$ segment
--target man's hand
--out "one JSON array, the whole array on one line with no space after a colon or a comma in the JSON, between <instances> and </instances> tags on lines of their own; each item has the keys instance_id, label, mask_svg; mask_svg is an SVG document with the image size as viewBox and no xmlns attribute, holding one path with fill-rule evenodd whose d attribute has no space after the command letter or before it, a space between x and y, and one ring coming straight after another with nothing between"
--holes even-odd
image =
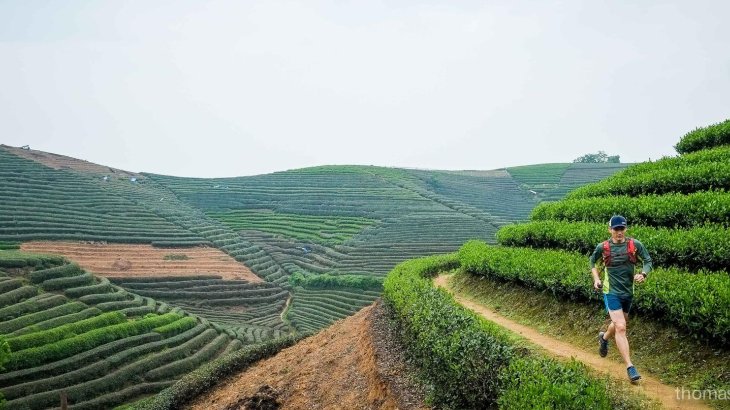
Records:
<instances>
[{"instance_id":1,"label":"man's hand","mask_svg":"<svg viewBox=\"0 0 730 410\"><path fill-rule=\"evenodd\" d=\"M636 274L634 277L635 282L640 283L644 282L646 278L643 273L639 273L641 274Z\"/></svg>"},{"instance_id":2,"label":"man's hand","mask_svg":"<svg viewBox=\"0 0 730 410\"><path fill-rule=\"evenodd\" d=\"M602 284L601 280L597 279L595 280L594 281L594 289L598 291L598 290L602 289Z\"/></svg>"}]
</instances>

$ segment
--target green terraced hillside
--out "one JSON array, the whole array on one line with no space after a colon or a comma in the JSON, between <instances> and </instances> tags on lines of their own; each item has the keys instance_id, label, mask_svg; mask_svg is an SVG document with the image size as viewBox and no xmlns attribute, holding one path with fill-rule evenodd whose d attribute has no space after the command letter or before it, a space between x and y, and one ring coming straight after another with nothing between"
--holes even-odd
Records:
<instances>
[{"instance_id":1,"label":"green terraced hillside","mask_svg":"<svg viewBox=\"0 0 730 410\"><path fill-rule=\"evenodd\" d=\"M551 164L531 165L507 168L510 175L520 183L522 187L534 192L542 200L553 201L561 199L569 192L579 187L608 177L630 165L618 163L602 163L598 164L584 163L576 163L562 164Z\"/></svg>"},{"instance_id":2,"label":"green terraced hillside","mask_svg":"<svg viewBox=\"0 0 730 410\"><path fill-rule=\"evenodd\" d=\"M139 295L149 297L183 308L187 311L209 320L232 336L249 343L259 342L279 337L286 333L286 327L280 317L289 293L273 283L252 283L242 280L223 280L220 276L206 275L192 277L156 277L110 278L111 282Z\"/></svg>"},{"instance_id":3,"label":"green terraced hillside","mask_svg":"<svg viewBox=\"0 0 730 410\"><path fill-rule=\"evenodd\" d=\"M103 241L126 243L146 243L179 246L190 246L209 243L206 239L182 226L166 219L126 197L103 189L100 184L120 182L131 186L142 182L134 183L127 178L104 181L99 175L86 175L63 169L56 170L27 159L19 157L0 147L0 241L18 242L38 239Z\"/></svg>"},{"instance_id":4,"label":"green terraced hillside","mask_svg":"<svg viewBox=\"0 0 730 410\"><path fill-rule=\"evenodd\" d=\"M0 251L0 334L8 343L12 354L0 375L0 392L5 398L9 409L41 409L60 406L60 392L67 392L70 406L75 409L91 409L108 408L158 392L197 367L217 357L239 349L248 341L216 327L206 320L150 298L129 292L111 284L108 280L91 275L63 258L10 251Z\"/></svg>"}]
</instances>

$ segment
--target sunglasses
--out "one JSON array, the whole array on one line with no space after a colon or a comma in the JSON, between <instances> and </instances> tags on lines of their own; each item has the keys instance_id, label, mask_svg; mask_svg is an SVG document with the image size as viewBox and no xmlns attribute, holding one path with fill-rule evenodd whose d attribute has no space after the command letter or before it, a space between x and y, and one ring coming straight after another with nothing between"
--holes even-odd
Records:
<instances>
[{"instance_id":1,"label":"sunglasses","mask_svg":"<svg viewBox=\"0 0 730 410\"><path fill-rule=\"evenodd\" d=\"M619 231L624 231L626 228L627 227L619 226L611 229L613 229L613 230L617 231L621 232Z\"/></svg>"}]
</instances>

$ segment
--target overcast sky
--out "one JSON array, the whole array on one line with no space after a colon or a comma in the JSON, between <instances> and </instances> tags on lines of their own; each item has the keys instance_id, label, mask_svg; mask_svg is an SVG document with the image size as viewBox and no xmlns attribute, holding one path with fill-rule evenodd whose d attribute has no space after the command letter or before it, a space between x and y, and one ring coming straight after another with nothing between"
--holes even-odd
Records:
<instances>
[{"instance_id":1,"label":"overcast sky","mask_svg":"<svg viewBox=\"0 0 730 410\"><path fill-rule=\"evenodd\" d=\"M545 162L568 162L586 153L602 150L630 163L674 154L673 145L689 130L730 118L730 1L444 1L440 2L314 1L64 1L0 0L0 143L63 154L128 170L201 177L248 175L324 164L360 164L441 169L489 169Z\"/></svg>"}]
</instances>

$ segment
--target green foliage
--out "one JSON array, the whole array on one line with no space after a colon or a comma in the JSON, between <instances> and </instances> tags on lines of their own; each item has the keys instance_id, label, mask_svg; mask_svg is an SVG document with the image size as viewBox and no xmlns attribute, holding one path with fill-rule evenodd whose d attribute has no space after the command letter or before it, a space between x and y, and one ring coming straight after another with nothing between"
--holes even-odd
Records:
<instances>
[{"instance_id":1,"label":"green foliage","mask_svg":"<svg viewBox=\"0 0 730 410\"><path fill-rule=\"evenodd\" d=\"M140 334L179 319L180 315L173 313L169 313L164 315L152 316L136 321L131 321L89 331L83 334L58 341L54 343L36 347L13 353L7 369L14 370L36 366L50 361L64 358L119 339Z\"/></svg>"},{"instance_id":2,"label":"green foliage","mask_svg":"<svg viewBox=\"0 0 730 410\"><path fill-rule=\"evenodd\" d=\"M654 315L688 330L696 337L726 342L730 339L730 278L727 273L702 271L694 274L674 269L655 269L643 284L635 286L634 304L639 311ZM575 299L600 301L601 295L593 290L591 276L589 272L587 257L579 254L557 250L539 250L527 248L511 248L491 246L479 241L469 241L458 252L462 268L471 274L488 276L496 279L512 281L536 289L549 291L554 294Z\"/></svg>"},{"instance_id":3,"label":"green foliage","mask_svg":"<svg viewBox=\"0 0 730 410\"><path fill-rule=\"evenodd\" d=\"M0 370L4 370L4 365L9 361L11 352L9 345L6 339L2 336L0 336Z\"/></svg>"},{"instance_id":4,"label":"green foliage","mask_svg":"<svg viewBox=\"0 0 730 410\"><path fill-rule=\"evenodd\" d=\"M359 275L331 275L327 274L315 275L304 275L300 273L294 273L289 278L289 284L293 286L300 286L306 288L343 288L372 289L377 290L382 289L383 279L375 276Z\"/></svg>"},{"instance_id":5,"label":"green foliage","mask_svg":"<svg viewBox=\"0 0 730 410\"><path fill-rule=\"evenodd\" d=\"M47 280L61 278L77 276L83 272L80 266L74 263L70 263L55 267L46 269L37 270L28 274L27 276L30 281L34 283L41 283Z\"/></svg>"},{"instance_id":6,"label":"green foliage","mask_svg":"<svg viewBox=\"0 0 730 410\"><path fill-rule=\"evenodd\" d=\"M620 163L620 156L616 155L612 156L607 155L604 151L599 151L596 153L592 153L586 154L573 160L574 163Z\"/></svg>"},{"instance_id":7,"label":"green foliage","mask_svg":"<svg viewBox=\"0 0 730 410\"><path fill-rule=\"evenodd\" d=\"M396 266L387 277L384 284L384 298L392 306L403 329L404 341L408 353L420 369L424 378L432 387L432 402L438 407L461 408L484 408L495 401L499 392L499 384L495 376L508 364L514 354L511 341L506 331L490 322L485 321L461 306L443 290L434 288L430 280L432 275L442 270L455 267L458 263L456 255L430 257L406 261Z\"/></svg>"},{"instance_id":8,"label":"green foliage","mask_svg":"<svg viewBox=\"0 0 730 410\"><path fill-rule=\"evenodd\" d=\"M68 262L63 257L54 255L48 255L23 252L15 250L0 250L0 268L17 268L32 267L40 269L63 264Z\"/></svg>"},{"instance_id":9,"label":"green foliage","mask_svg":"<svg viewBox=\"0 0 730 410\"><path fill-rule=\"evenodd\" d=\"M631 225L639 225L660 227L691 227L710 223L726 227L730 226L730 193L722 191L705 191L686 195L680 194L650 195L637 197L623 196L614 196L576 199L542 203L533 209L531 216L532 221L561 220L575 222L590 222L606 224L612 215L618 214L625 216Z\"/></svg>"},{"instance_id":10,"label":"green foliage","mask_svg":"<svg viewBox=\"0 0 730 410\"><path fill-rule=\"evenodd\" d=\"M198 320L196 318L188 316L179 319L174 322L158 327L152 330L161 334L166 337L168 337L176 335L195 327L198 323Z\"/></svg>"},{"instance_id":11,"label":"green foliage","mask_svg":"<svg viewBox=\"0 0 730 410\"><path fill-rule=\"evenodd\" d=\"M94 283L95 277L90 273L86 272L79 275L66 277L61 277L44 281L41 285L43 289L48 291L59 290L66 288L71 288L89 285Z\"/></svg>"},{"instance_id":12,"label":"green foliage","mask_svg":"<svg viewBox=\"0 0 730 410\"><path fill-rule=\"evenodd\" d=\"M602 409L609 410L614 407L610 403L606 385L599 380L591 377L583 364L574 360L564 364L553 359L528 357L512 360L508 368L500 376L504 391L498 400L499 408L507 410L542 409L560 409L569 410Z\"/></svg>"},{"instance_id":13,"label":"green foliage","mask_svg":"<svg viewBox=\"0 0 730 410\"><path fill-rule=\"evenodd\" d=\"M10 242L0 241L0 250L16 250L20 249L20 244L16 242Z\"/></svg>"},{"instance_id":14,"label":"green foliage","mask_svg":"<svg viewBox=\"0 0 730 410\"><path fill-rule=\"evenodd\" d=\"M21 316L13 319L0 322L0 334L7 334L39 322L59 316L66 315L84 310L87 306L83 303L77 302L73 302L64 304L37 312Z\"/></svg>"},{"instance_id":15,"label":"green foliage","mask_svg":"<svg viewBox=\"0 0 730 410\"><path fill-rule=\"evenodd\" d=\"M637 238L647 249L655 266L675 266L694 271L701 269L723 270L730 266L730 231L722 226L708 225L685 229L658 228L635 226L629 228L626 235ZM503 227L497 234L498 241L501 245L508 246L543 248L554 248L580 252L587 255L593 252L598 244L610 238L607 223L599 224L576 222L571 223L556 221L540 221Z\"/></svg>"},{"instance_id":16,"label":"green foliage","mask_svg":"<svg viewBox=\"0 0 730 410\"><path fill-rule=\"evenodd\" d=\"M42 311L40 310L51 308L66 303L68 299L61 295L53 295L43 294L12 305L0 308L0 320L8 320L28 313Z\"/></svg>"},{"instance_id":17,"label":"green foliage","mask_svg":"<svg viewBox=\"0 0 730 410\"><path fill-rule=\"evenodd\" d=\"M24 300L32 297L38 295L38 288L31 286L23 286L4 293L0 295L0 307L7 307L8 305L12 305Z\"/></svg>"},{"instance_id":18,"label":"green foliage","mask_svg":"<svg viewBox=\"0 0 730 410\"><path fill-rule=\"evenodd\" d=\"M187 260L190 258L185 254L181 254L171 253L173 254L169 254L165 255L163 259L166 260L173 260L171 261L180 260Z\"/></svg>"},{"instance_id":19,"label":"green foliage","mask_svg":"<svg viewBox=\"0 0 730 410\"><path fill-rule=\"evenodd\" d=\"M521 183L530 185L541 184L558 184L561 178L569 167L571 164L563 163L555 163L551 164L545 164L521 166L507 168L507 170L512 177Z\"/></svg>"},{"instance_id":20,"label":"green foliage","mask_svg":"<svg viewBox=\"0 0 730 410\"><path fill-rule=\"evenodd\" d=\"M679 154L684 154L730 144L730 119L706 127L698 128L684 135L674 147Z\"/></svg>"},{"instance_id":21,"label":"green foliage","mask_svg":"<svg viewBox=\"0 0 730 410\"><path fill-rule=\"evenodd\" d=\"M186 375L172 386L162 391L152 400L135 403L133 407L138 410L166 410L177 409L209 390L221 381L231 375L239 373L258 361L272 356L284 348L290 347L309 334L285 337L257 345L247 346L235 352L217 359Z\"/></svg>"},{"instance_id":22,"label":"green foliage","mask_svg":"<svg viewBox=\"0 0 730 410\"><path fill-rule=\"evenodd\" d=\"M8 342L13 352L17 352L22 350L49 344L87 332L91 330L121 323L126 321L126 317L122 314L118 312L109 312L98 316L50 329L14 337L8 338Z\"/></svg>"},{"instance_id":23,"label":"green foliage","mask_svg":"<svg viewBox=\"0 0 730 410\"><path fill-rule=\"evenodd\" d=\"M224 212L206 212L208 216L220 221L235 230L257 230L285 235L302 240L307 240L322 243L341 243L355 235L368 226L374 224L375 220L357 217L329 216L319 216L273 212L269 210L237 210Z\"/></svg>"}]
</instances>

